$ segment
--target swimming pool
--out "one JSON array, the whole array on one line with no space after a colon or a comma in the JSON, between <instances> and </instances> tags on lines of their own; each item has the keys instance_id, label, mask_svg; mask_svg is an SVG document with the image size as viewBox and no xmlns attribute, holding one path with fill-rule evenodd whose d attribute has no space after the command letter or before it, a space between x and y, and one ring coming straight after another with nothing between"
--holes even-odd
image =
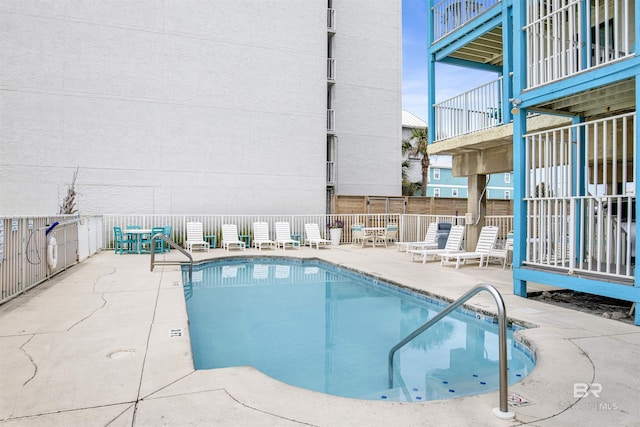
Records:
<instances>
[{"instance_id":1,"label":"swimming pool","mask_svg":"<svg viewBox=\"0 0 640 427\"><path fill-rule=\"evenodd\" d=\"M394 367L395 388L387 389L387 359L390 348L445 307L444 303L322 261L259 257L226 259L195 266L191 284L185 272L185 291L195 369L206 369L250 365L285 383L333 395L363 399L403 401L437 400L495 391L499 386L497 324L491 317L463 310L446 317L396 353ZM513 329L508 330L509 384L519 381L534 368L534 360L528 349L512 339Z\"/></svg>"}]
</instances>

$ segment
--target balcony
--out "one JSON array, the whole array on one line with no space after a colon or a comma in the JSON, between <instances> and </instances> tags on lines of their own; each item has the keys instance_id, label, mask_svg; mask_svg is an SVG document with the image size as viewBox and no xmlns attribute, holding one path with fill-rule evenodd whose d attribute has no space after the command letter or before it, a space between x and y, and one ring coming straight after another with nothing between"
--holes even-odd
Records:
<instances>
[{"instance_id":1,"label":"balcony","mask_svg":"<svg viewBox=\"0 0 640 427\"><path fill-rule=\"evenodd\" d=\"M327 58L327 78L328 82L333 83L335 82L335 59L333 58Z\"/></svg>"},{"instance_id":2,"label":"balcony","mask_svg":"<svg viewBox=\"0 0 640 427\"><path fill-rule=\"evenodd\" d=\"M327 11L327 28L329 32L335 32L335 10L332 8L328 8Z\"/></svg>"},{"instance_id":3,"label":"balcony","mask_svg":"<svg viewBox=\"0 0 640 427\"><path fill-rule=\"evenodd\" d=\"M327 109L327 132L332 133L336 132L335 131L335 110L331 109Z\"/></svg>"},{"instance_id":4,"label":"balcony","mask_svg":"<svg viewBox=\"0 0 640 427\"><path fill-rule=\"evenodd\" d=\"M503 92L502 77L488 83L449 99L434 106L436 118L435 128L436 134L435 142L446 139L498 126L503 124L502 99Z\"/></svg>"},{"instance_id":5,"label":"balcony","mask_svg":"<svg viewBox=\"0 0 640 427\"><path fill-rule=\"evenodd\" d=\"M454 31L495 5L501 1L498 0L443 0L433 6L434 20L434 40L437 40Z\"/></svg>"},{"instance_id":6,"label":"balcony","mask_svg":"<svg viewBox=\"0 0 640 427\"><path fill-rule=\"evenodd\" d=\"M326 165L327 169L326 171L327 175L327 180L326 185L329 186L335 186L336 184L336 166L335 161L327 161Z\"/></svg>"},{"instance_id":7,"label":"balcony","mask_svg":"<svg viewBox=\"0 0 640 427\"><path fill-rule=\"evenodd\" d=\"M565 0L558 3L530 1L527 4L527 24L524 28L527 47L527 88L533 88L571 76L587 70L633 56L633 52L631 39L635 31L633 16L634 0L622 0L613 2L604 0L593 0L590 7L584 8L584 3L580 0Z\"/></svg>"}]
</instances>

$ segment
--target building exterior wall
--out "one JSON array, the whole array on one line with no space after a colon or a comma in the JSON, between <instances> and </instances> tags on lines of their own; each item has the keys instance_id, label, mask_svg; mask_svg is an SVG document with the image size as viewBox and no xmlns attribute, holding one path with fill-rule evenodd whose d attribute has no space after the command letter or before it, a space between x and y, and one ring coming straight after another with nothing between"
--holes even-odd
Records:
<instances>
[{"instance_id":1,"label":"building exterior wall","mask_svg":"<svg viewBox=\"0 0 640 427\"><path fill-rule=\"evenodd\" d=\"M338 174L336 194L344 195L375 194L389 196L401 195L401 81L402 77L401 56L401 1L395 0L391 1L379 0L373 1L353 0L349 1L333 1L336 12L336 34L335 38L336 76L335 95L336 133L338 137Z\"/></svg>"},{"instance_id":2,"label":"building exterior wall","mask_svg":"<svg viewBox=\"0 0 640 427\"><path fill-rule=\"evenodd\" d=\"M214 2L179 1L23 2L0 0L0 110L0 215L56 212L77 168L77 208L83 213L316 213L325 211L326 183L326 116L327 0L304 1L218 0ZM399 67L387 58L400 58L399 2L377 1L371 6L351 5L341 18L340 74L344 85L338 103L344 132L346 167L352 163L348 157L371 143L370 159L394 157L385 143L399 124L398 116L390 113L400 106ZM396 184L384 161L370 160L383 171L343 170L346 186L386 192ZM393 30L378 32L381 20L388 20ZM365 133L363 123L379 125ZM393 32L393 41L380 41Z\"/></svg>"},{"instance_id":3,"label":"building exterior wall","mask_svg":"<svg viewBox=\"0 0 640 427\"><path fill-rule=\"evenodd\" d=\"M429 184L427 188L427 197L452 197L467 198L468 194L468 179L465 177L453 177L451 166L440 166L436 165L430 167L429 176ZM487 199L512 199L513 191L513 173L499 173L490 175L489 184L487 188ZM436 189L440 194L436 196ZM437 156L441 158L446 156ZM435 176L439 174L438 178Z\"/></svg>"}]
</instances>

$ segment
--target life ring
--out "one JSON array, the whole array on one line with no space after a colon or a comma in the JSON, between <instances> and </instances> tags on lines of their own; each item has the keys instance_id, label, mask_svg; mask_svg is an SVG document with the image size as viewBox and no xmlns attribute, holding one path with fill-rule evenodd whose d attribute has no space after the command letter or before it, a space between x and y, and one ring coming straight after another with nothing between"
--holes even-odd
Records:
<instances>
[{"instance_id":1,"label":"life ring","mask_svg":"<svg viewBox=\"0 0 640 427\"><path fill-rule=\"evenodd\" d=\"M58 259L58 250L57 243L55 237L51 237L48 242L47 249L47 261L50 268L52 270L56 268Z\"/></svg>"}]
</instances>

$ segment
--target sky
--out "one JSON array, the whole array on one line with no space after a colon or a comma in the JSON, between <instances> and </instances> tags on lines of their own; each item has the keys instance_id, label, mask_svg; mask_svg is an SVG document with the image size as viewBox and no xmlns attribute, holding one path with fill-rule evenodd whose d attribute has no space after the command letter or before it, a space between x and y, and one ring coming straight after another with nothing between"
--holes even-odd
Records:
<instances>
[{"instance_id":1,"label":"sky","mask_svg":"<svg viewBox=\"0 0 640 427\"><path fill-rule=\"evenodd\" d=\"M427 111L427 34L428 0L402 0L402 20L403 87L402 104L404 109L409 111L426 122L428 118ZM496 74L441 64L436 64L436 101L440 102L479 86L496 78Z\"/></svg>"}]
</instances>

